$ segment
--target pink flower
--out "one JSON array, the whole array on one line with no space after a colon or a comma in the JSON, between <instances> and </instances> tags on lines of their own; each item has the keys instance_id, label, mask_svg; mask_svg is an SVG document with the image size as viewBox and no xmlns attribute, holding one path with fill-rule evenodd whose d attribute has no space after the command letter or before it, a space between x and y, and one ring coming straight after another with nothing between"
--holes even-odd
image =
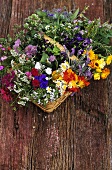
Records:
<instances>
[{"instance_id":1,"label":"pink flower","mask_svg":"<svg viewBox=\"0 0 112 170\"><path fill-rule=\"evenodd\" d=\"M4 66L0 66L0 70L3 70L4 68Z\"/></svg>"},{"instance_id":2,"label":"pink flower","mask_svg":"<svg viewBox=\"0 0 112 170\"><path fill-rule=\"evenodd\" d=\"M1 61L3 61L7 59L7 56L2 56L1 59Z\"/></svg>"},{"instance_id":3,"label":"pink flower","mask_svg":"<svg viewBox=\"0 0 112 170\"><path fill-rule=\"evenodd\" d=\"M32 75L31 72L27 72L25 73L29 80L30 78L31 80Z\"/></svg>"}]
</instances>

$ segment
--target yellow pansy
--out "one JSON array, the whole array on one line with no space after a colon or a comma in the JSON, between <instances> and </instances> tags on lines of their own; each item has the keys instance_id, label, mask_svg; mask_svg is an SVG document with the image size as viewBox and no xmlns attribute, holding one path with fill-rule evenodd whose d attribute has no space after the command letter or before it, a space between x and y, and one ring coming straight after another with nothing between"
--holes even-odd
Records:
<instances>
[{"instance_id":1,"label":"yellow pansy","mask_svg":"<svg viewBox=\"0 0 112 170\"><path fill-rule=\"evenodd\" d=\"M106 64L106 61L105 63L104 58L99 59L101 60L97 60L98 65L99 63L99 68L103 69Z\"/></svg>"},{"instance_id":2,"label":"yellow pansy","mask_svg":"<svg viewBox=\"0 0 112 170\"><path fill-rule=\"evenodd\" d=\"M101 77L102 79L106 79L109 74L110 74L110 70L108 68L104 68L106 69L102 70Z\"/></svg>"},{"instance_id":3,"label":"yellow pansy","mask_svg":"<svg viewBox=\"0 0 112 170\"><path fill-rule=\"evenodd\" d=\"M107 65L110 65L112 61L112 55L111 55L107 57L106 62Z\"/></svg>"},{"instance_id":4,"label":"yellow pansy","mask_svg":"<svg viewBox=\"0 0 112 170\"><path fill-rule=\"evenodd\" d=\"M100 80L100 73L94 73L94 80Z\"/></svg>"},{"instance_id":5,"label":"yellow pansy","mask_svg":"<svg viewBox=\"0 0 112 170\"><path fill-rule=\"evenodd\" d=\"M99 68L98 60L93 60L87 65L93 69L95 69Z\"/></svg>"}]
</instances>

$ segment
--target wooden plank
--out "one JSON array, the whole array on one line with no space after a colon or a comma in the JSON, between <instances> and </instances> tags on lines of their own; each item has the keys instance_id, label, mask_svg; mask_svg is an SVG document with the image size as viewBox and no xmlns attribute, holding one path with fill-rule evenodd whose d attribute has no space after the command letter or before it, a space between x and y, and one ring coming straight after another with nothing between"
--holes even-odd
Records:
<instances>
[{"instance_id":1,"label":"wooden plank","mask_svg":"<svg viewBox=\"0 0 112 170\"><path fill-rule=\"evenodd\" d=\"M4 103L0 98L0 170L103 170L111 170L112 166L110 159L112 156L111 148L112 142L111 117L112 103L111 105L112 95L112 75L106 81L92 82L90 86L74 97L69 97L57 110L50 114L46 114L30 102L27 108L17 107L17 112L13 111L9 104ZM39 1L35 0L31 1L25 0L0 0L0 37L6 36L7 32L13 34L13 30L12 27L16 24L23 24L25 18L37 8L50 9L54 7L59 8L65 6L69 9L73 9L75 6L81 9L87 4L91 5L87 14L91 19L100 17L103 21L107 19L111 21L112 15L111 10L112 4L111 0L106 1L100 0L99 1L95 0L91 1L87 0L52 0L52 2L49 0ZM106 115L109 115L109 122L108 120Z\"/></svg>"}]
</instances>

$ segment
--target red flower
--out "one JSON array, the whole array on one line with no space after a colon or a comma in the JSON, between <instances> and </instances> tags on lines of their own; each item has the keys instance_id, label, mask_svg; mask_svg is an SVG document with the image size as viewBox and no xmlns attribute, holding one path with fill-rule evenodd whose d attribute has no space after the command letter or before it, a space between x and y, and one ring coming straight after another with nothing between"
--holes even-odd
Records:
<instances>
[{"instance_id":1,"label":"red flower","mask_svg":"<svg viewBox=\"0 0 112 170\"><path fill-rule=\"evenodd\" d=\"M83 81L84 85L87 86L91 83L87 81L84 76L79 76L78 78L79 82L82 81Z\"/></svg>"},{"instance_id":2,"label":"red flower","mask_svg":"<svg viewBox=\"0 0 112 170\"><path fill-rule=\"evenodd\" d=\"M5 89L0 89L0 92L2 96L3 100L7 101L8 102L12 100L12 98L10 94L10 92L7 88Z\"/></svg>"},{"instance_id":3,"label":"red flower","mask_svg":"<svg viewBox=\"0 0 112 170\"><path fill-rule=\"evenodd\" d=\"M64 74L63 79L67 82L71 82L69 81L73 80L77 81L78 77L71 69L69 69L65 71Z\"/></svg>"},{"instance_id":4,"label":"red flower","mask_svg":"<svg viewBox=\"0 0 112 170\"><path fill-rule=\"evenodd\" d=\"M11 47L6 48L10 51L11 49Z\"/></svg>"},{"instance_id":5,"label":"red flower","mask_svg":"<svg viewBox=\"0 0 112 170\"><path fill-rule=\"evenodd\" d=\"M73 92L79 92L80 91L79 88L75 88L73 87L68 89L70 90L68 91Z\"/></svg>"},{"instance_id":6,"label":"red flower","mask_svg":"<svg viewBox=\"0 0 112 170\"><path fill-rule=\"evenodd\" d=\"M38 80L34 79L33 81L32 79L32 83L33 87L39 87L40 84Z\"/></svg>"},{"instance_id":7,"label":"red flower","mask_svg":"<svg viewBox=\"0 0 112 170\"><path fill-rule=\"evenodd\" d=\"M38 70L34 68L32 68L31 72L32 76L38 76L39 74Z\"/></svg>"}]
</instances>

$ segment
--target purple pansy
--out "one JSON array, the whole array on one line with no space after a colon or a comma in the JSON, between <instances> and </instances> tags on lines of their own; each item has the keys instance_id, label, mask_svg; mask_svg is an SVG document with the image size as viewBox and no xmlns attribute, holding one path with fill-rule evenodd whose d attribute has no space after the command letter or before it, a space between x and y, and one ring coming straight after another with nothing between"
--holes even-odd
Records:
<instances>
[{"instance_id":1,"label":"purple pansy","mask_svg":"<svg viewBox=\"0 0 112 170\"><path fill-rule=\"evenodd\" d=\"M39 76L35 76L35 79L39 81L40 83L40 88L44 88L45 89L48 85L48 80L46 80L46 76L47 75L43 74Z\"/></svg>"},{"instance_id":2,"label":"purple pansy","mask_svg":"<svg viewBox=\"0 0 112 170\"><path fill-rule=\"evenodd\" d=\"M4 66L0 66L0 70L3 70L4 68Z\"/></svg>"},{"instance_id":3,"label":"purple pansy","mask_svg":"<svg viewBox=\"0 0 112 170\"><path fill-rule=\"evenodd\" d=\"M15 42L14 46L13 44L13 48L18 54L19 52L19 50L18 49L21 43L21 40L19 39L18 38Z\"/></svg>"},{"instance_id":4,"label":"purple pansy","mask_svg":"<svg viewBox=\"0 0 112 170\"><path fill-rule=\"evenodd\" d=\"M33 54L34 56L37 52L37 46L29 45L25 48L25 52L28 57L32 57Z\"/></svg>"},{"instance_id":5,"label":"purple pansy","mask_svg":"<svg viewBox=\"0 0 112 170\"><path fill-rule=\"evenodd\" d=\"M92 77L92 74L90 70L87 70L84 75L89 79L93 78Z\"/></svg>"},{"instance_id":6,"label":"purple pansy","mask_svg":"<svg viewBox=\"0 0 112 170\"><path fill-rule=\"evenodd\" d=\"M84 48L85 47L91 43L90 39L88 38L86 38L83 43Z\"/></svg>"},{"instance_id":7,"label":"purple pansy","mask_svg":"<svg viewBox=\"0 0 112 170\"><path fill-rule=\"evenodd\" d=\"M52 62L56 60L56 57L53 55L52 55L49 57L49 61Z\"/></svg>"},{"instance_id":8,"label":"purple pansy","mask_svg":"<svg viewBox=\"0 0 112 170\"><path fill-rule=\"evenodd\" d=\"M81 34L79 33L75 35L76 40L79 41L83 41L84 40Z\"/></svg>"}]
</instances>

